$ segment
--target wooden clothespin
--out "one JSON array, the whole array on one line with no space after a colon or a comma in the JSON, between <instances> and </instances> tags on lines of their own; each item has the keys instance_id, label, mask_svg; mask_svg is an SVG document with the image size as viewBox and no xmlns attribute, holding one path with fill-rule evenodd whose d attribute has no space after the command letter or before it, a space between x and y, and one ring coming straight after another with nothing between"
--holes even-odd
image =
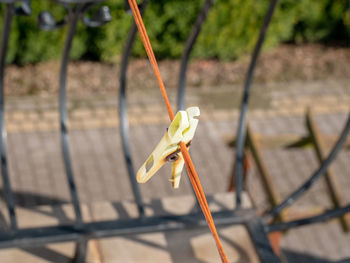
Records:
<instances>
[{"instance_id":1,"label":"wooden clothespin","mask_svg":"<svg viewBox=\"0 0 350 263\"><path fill-rule=\"evenodd\" d=\"M140 183L146 183L167 161L172 163L171 183L174 188L178 188L179 186L181 175L184 165L184 160L179 146L180 142L184 142L188 148L189 147L198 124L199 119L194 118L200 115L200 111L198 107L191 107L184 111L179 111L174 118L166 132L152 153L138 171L137 174L137 181Z\"/></svg>"}]
</instances>

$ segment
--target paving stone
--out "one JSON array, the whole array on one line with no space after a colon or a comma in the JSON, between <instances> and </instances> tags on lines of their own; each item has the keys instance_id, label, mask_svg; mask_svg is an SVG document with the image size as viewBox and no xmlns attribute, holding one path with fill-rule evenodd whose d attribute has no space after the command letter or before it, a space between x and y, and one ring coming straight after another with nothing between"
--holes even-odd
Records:
<instances>
[{"instance_id":1,"label":"paving stone","mask_svg":"<svg viewBox=\"0 0 350 263\"><path fill-rule=\"evenodd\" d=\"M218 256L212 236L207 228L201 229L189 229L181 231L163 232L148 234L132 235L124 237L110 238L89 242L88 262L100 263L99 258L104 262L167 262L171 263L180 262L218 262ZM39 248L12 249L0 250L0 256L4 262L68 262L74 253L74 243L62 243ZM71 205L39 206L28 208L18 208L17 212L20 219L19 227L34 227L72 223L74 215ZM231 262L258 262L254 249L247 232L243 226L219 228L224 247ZM82 209L85 222L133 218L137 217L137 209L134 202L111 203L107 202L99 203L95 202L91 206L83 205ZM146 199L147 215L185 214L193 210L194 202L193 197L178 197L159 200ZM211 210L218 211L225 209L230 209L234 208L232 192L213 196L208 198ZM243 194L243 207L251 207L248 195Z\"/></svg>"},{"instance_id":2,"label":"paving stone","mask_svg":"<svg viewBox=\"0 0 350 263\"><path fill-rule=\"evenodd\" d=\"M2 262L19 262L40 263L53 262L68 263L74 255L75 244L71 242L67 243L51 244L44 247L40 247L17 249L4 249L0 250L0 257ZM38 206L30 208L17 208L16 211L17 212L19 228L50 226L70 223L75 219L71 205L64 205L55 207L45 206ZM90 249L87 257L87 263L101 263L96 261L95 257L92 253L93 250ZM87 222L91 220L87 206L82 206L83 217Z\"/></svg>"},{"instance_id":3,"label":"paving stone","mask_svg":"<svg viewBox=\"0 0 350 263\"><path fill-rule=\"evenodd\" d=\"M60 137L58 131L57 99L46 98L35 100L24 98L23 108L21 99L7 106L8 142L10 176L15 194L16 204L26 209L41 204L61 204L70 200L60 148ZM118 104L117 97L108 96L108 98L85 98L69 99L69 122L72 164L81 201L90 204L103 201L117 202L123 200L133 200L132 194L122 152L117 111ZM322 133L327 134L336 134L340 132L349 110L350 92L341 85L326 82L335 89L322 89L319 82L302 89L296 84L295 90L272 92L270 107L253 109L249 114L249 121L254 131L263 135L297 134L305 135L304 113L307 106L312 105L316 114L316 120ZM235 133L237 129L238 112L236 106L229 108L221 108L221 104L210 100L203 101L195 91L189 91L188 105L199 105L202 112L198 129L190 151L206 193L210 194L225 192L228 184L233 164L234 152L222 138ZM142 164L163 134L169 122L159 93L130 91L128 99L130 127L130 141L135 171ZM283 198L295 189L317 169L318 164L312 149L288 149L264 150L263 154L275 182ZM160 198L193 194L190 184L184 172L180 190L173 190L168 180L170 167L166 166L146 184L139 187L144 198ZM338 178L346 200L350 203L350 181L349 150L343 150L333 166ZM297 203L297 207L320 206L330 208L330 200L324 193L326 189L322 179ZM298 231L293 241L286 241L284 248L297 250L300 260L308 259L316 262L325 252L320 250L334 239L324 236L317 246L310 248L310 254L306 251L298 251L299 247L293 247L292 242L306 237ZM254 203L261 212L268 207L267 200L258 177L254 164L249 177L249 188L254 194ZM164 254L164 240L178 240L177 236L156 235L136 237L153 245L154 251L165 262L181 255L171 253L170 257ZM193 241L199 248L207 242L206 233L188 233L188 249L185 254L197 255L194 262L203 261L193 248ZM345 257L349 257L347 247L350 243L345 239L344 243L337 243L338 248L334 251ZM306 242L300 242L300 247L307 250L309 242L313 242L312 238ZM323 229L315 228L306 233L311 236ZM180 208L172 203L165 205L168 209ZM330 237L332 228L327 225L323 225ZM135 208L130 207L127 213L135 215ZM131 246L136 241L129 238L126 242ZM177 97L175 91L170 91L172 100ZM229 89L220 96L234 93ZM329 258L336 258L329 248ZM334 230L337 236L343 233ZM117 216L124 212L119 209ZM153 213L149 208L147 213ZM100 208L99 213L104 216ZM40 251L44 254L50 252ZM228 239L226 243L231 244Z\"/></svg>"},{"instance_id":4,"label":"paving stone","mask_svg":"<svg viewBox=\"0 0 350 263\"><path fill-rule=\"evenodd\" d=\"M289 251L293 251L293 253L287 253L287 257L290 263L299 262L311 262L312 259L315 262L335 262L344 259L346 260L341 262L347 262L346 259L349 260L350 256L349 246L350 242L350 236L343 233L338 222L334 221L327 223L317 224L290 230L285 236L282 241L282 247Z\"/></svg>"},{"instance_id":5,"label":"paving stone","mask_svg":"<svg viewBox=\"0 0 350 263\"><path fill-rule=\"evenodd\" d=\"M219 258L215 245L209 230L205 229L189 229L182 231L174 231L161 233L143 234L100 240L99 243L105 262L179 262L218 262ZM223 245L230 262L258 262L256 254L247 232L243 226L219 228L219 232L222 239ZM160 200L145 200L148 210L146 215L158 215L175 214L179 215L188 213L192 210L195 203L193 197L184 197L168 198ZM91 213L93 220L111 220L117 218L133 218L137 216L137 207L132 203L124 203L120 205L116 203L109 204L105 203L101 206L96 204L91 207ZM219 211L223 209L231 209L234 207L232 194L220 194L208 198L211 211ZM244 207L250 207L249 197L243 194L243 201Z\"/></svg>"}]
</instances>

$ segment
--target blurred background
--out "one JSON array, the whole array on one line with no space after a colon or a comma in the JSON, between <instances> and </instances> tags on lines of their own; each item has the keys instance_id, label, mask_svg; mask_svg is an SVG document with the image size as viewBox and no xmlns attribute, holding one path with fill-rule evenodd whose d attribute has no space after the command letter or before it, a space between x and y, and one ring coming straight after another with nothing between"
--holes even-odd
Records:
<instances>
[{"instance_id":1,"label":"blurred background","mask_svg":"<svg viewBox=\"0 0 350 263\"><path fill-rule=\"evenodd\" d=\"M272 207L299 186L316 170L320 162L313 139L313 131L306 123L311 117L323 139L325 154L331 149L345 122L350 108L350 22L349 2L345 0L281 0L276 9L256 69L248 116L250 129L258 141L261 158L273 185L264 184L264 176L256 166L257 161L247 150L248 168L245 179L246 205L253 207L260 213ZM6 60L5 89L5 114L8 136L8 153L9 171L21 226L35 226L68 222L72 220L71 202L61 155L58 107L58 96L60 60L67 32L67 27L52 31L38 30L37 15L44 10L49 10L57 20L64 18L67 11L59 4L52 1L33 1L31 16L16 16L13 21ZM111 9L112 21L98 28L91 28L79 23L72 47L67 81L69 126L72 164L80 200L84 207L84 220L91 221L134 215L136 210L120 210L119 203L134 201L122 152L119 129L118 102L120 66L123 49L133 18L124 8L124 0L103 1ZM217 195L226 195L230 188L235 152L234 148L242 90L251 55L270 0L215 0L192 51L187 74L186 106L199 106L201 110L200 124L191 148L191 153L205 191L215 208L226 205ZM137 236L130 238L118 238L91 244L88 262L219 262L207 231L195 232ZM169 123L158 86L138 35L129 64L127 94L131 147L135 170L143 163L163 134ZM161 70L172 104L175 110L181 56L189 34L204 1L158 0L149 3L144 16L144 21ZM290 262L350 262L349 218L310 226L282 233L278 240L284 259ZM330 185L323 178L280 219L286 221L316 214L336 206ZM149 183L140 186L142 195L148 200L180 200L193 194L185 172L179 190L172 189L169 182L170 166L166 165ZM72 246L55 245L45 248L21 250L0 250L2 262L68 262L73 252ZM335 177L337 188L341 194L340 204L350 204L350 143L349 139L328 173ZM222 228L221 233L232 262L258 262L249 242L233 238L240 230L229 231ZM4 201L4 190L0 188L1 227L6 228L7 216ZM169 207L174 212L187 210L173 201ZM2 28L4 7L0 4L0 23ZM191 248L179 253L181 243ZM139 246L141 251L138 255L132 248ZM123 254L111 253L119 247ZM208 249L206 241L212 254L204 254ZM149 210L155 202L150 201Z\"/></svg>"},{"instance_id":2,"label":"blurred background","mask_svg":"<svg viewBox=\"0 0 350 263\"><path fill-rule=\"evenodd\" d=\"M347 45L349 40L349 26L348 4L346 0L329 1L325 0L316 1L308 0L301 1L283 0L276 11L265 42L265 50L270 50L277 47L281 44L300 45L310 43L316 43L333 46ZM263 18L270 1L239 0L235 1L223 1L217 0L212 8L200 35L193 53L193 58L208 59L217 59L227 61L234 61L251 52L255 43ZM150 1L149 7L144 17L145 24L154 49L158 59L176 59L180 57L183 51L183 47L203 1L171 0ZM51 32L38 31L36 17L42 10L48 10L57 18L62 18L66 12L62 6L50 1L39 2L33 0L32 7L32 15L28 17L18 17L13 25L7 62L22 65L59 59L65 37L65 29ZM124 1L104 1L110 8L113 21L100 28L90 28L80 25L74 41L71 57L76 60L90 60L102 62L118 62L132 18L124 9ZM133 51L134 57L143 58L145 54L142 43L138 40Z\"/></svg>"}]
</instances>

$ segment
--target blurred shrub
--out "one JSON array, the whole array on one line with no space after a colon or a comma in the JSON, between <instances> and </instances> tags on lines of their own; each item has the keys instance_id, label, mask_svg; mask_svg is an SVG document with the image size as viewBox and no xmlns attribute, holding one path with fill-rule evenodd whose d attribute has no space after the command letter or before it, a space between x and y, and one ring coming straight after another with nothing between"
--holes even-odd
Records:
<instances>
[{"instance_id":1,"label":"blurred shrub","mask_svg":"<svg viewBox=\"0 0 350 263\"><path fill-rule=\"evenodd\" d=\"M247 52L251 51L257 38L258 32L270 0L216 0L196 44L193 56L207 58L234 59ZM266 40L265 47L270 47L282 42L301 42L337 40L347 40L347 1L343 0L280 0ZM203 1L173 0L151 0L145 15L145 23L154 49L158 58L176 58L181 56L184 44ZM66 27L53 31L48 32L39 30L36 21L37 14L43 10L50 10L57 19L63 18L65 14L64 8L58 4L51 1L32 1L33 13L31 17L16 17L13 23L10 42L10 48L7 61L19 64L31 63L59 58L65 39ZM88 28L80 23L73 46L71 56L74 60L80 58L107 61L116 61L120 56L132 18L123 9L123 0L110 0L105 3L110 7L112 13L113 21L100 28ZM146 56L139 38L133 50L134 56ZM1 17L4 12L4 5L1 5Z\"/></svg>"}]
</instances>

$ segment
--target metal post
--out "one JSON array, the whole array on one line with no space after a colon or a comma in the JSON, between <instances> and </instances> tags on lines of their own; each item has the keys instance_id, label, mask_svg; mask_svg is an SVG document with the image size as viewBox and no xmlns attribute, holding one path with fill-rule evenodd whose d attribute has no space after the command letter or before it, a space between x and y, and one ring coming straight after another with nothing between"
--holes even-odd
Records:
<instances>
[{"instance_id":1,"label":"metal post","mask_svg":"<svg viewBox=\"0 0 350 263\"><path fill-rule=\"evenodd\" d=\"M266 227L265 226L260 218L254 218L246 222L246 227L249 233L261 262L272 263L280 263L281 261L276 255L274 252L267 235Z\"/></svg>"},{"instance_id":2,"label":"metal post","mask_svg":"<svg viewBox=\"0 0 350 263\"><path fill-rule=\"evenodd\" d=\"M69 11L68 20L68 31L63 53L62 57L60 73L59 86L59 101L60 123L61 144L62 152L65 168L67 178L72 201L73 203L77 223L82 223L82 217L78 194L76 189L76 185L74 180L72 166L70 158L69 143L68 133L67 128L67 105L66 96L67 69L69 58L69 56L78 21L80 17L81 5L76 5L74 10Z\"/></svg>"},{"instance_id":3,"label":"metal post","mask_svg":"<svg viewBox=\"0 0 350 263\"><path fill-rule=\"evenodd\" d=\"M119 106L120 130L123 151L124 157L126 164L128 172L130 182L133 193L138 209L139 214L142 218L144 215L144 207L141 194L137 183L136 178L135 172L131 155L131 151L129 141L129 130L127 112L126 89L127 83L127 79L126 75L128 66L129 59L135 39L137 31L137 27L134 21L129 32L123 54L121 65L121 69L119 83L120 81ZM145 10L149 0L145 0L140 8L141 15Z\"/></svg>"},{"instance_id":4,"label":"metal post","mask_svg":"<svg viewBox=\"0 0 350 263\"><path fill-rule=\"evenodd\" d=\"M14 3L6 4L6 8L3 26L1 45L0 54L0 130L1 134L0 139L1 168L2 177L3 181L6 199L7 207L9 214L11 227L12 231L17 229L17 222L16 217L14 200L11 188L11 185L8 172L7 155L7 135L5 126L4 111L4 105L5 101L4 96L4 75L6 55L8 47L8 43L11 27L13 17L15 10Z\"/></svg>"},{"instance_id":5,"label":"metal post","mask_svg":"<svg viewBox=\"0 0 350 263\"><path fill-rule=\"evenodd\" d=\"M236 203L236 208L239 209L241 208L241 195L243 188L243 154L245 141L246 131L246 117L251 86L256 65L262 46L276 6L278 1L279 0L271 0L270 4L260 31L259 37L254 50L246 77L246 79L242 98L240 111L240 115L237 133L236 157L235 174Z\"/></svg>"},{"instance_id":6,"label":"metal post","mask_svg":"<svg viewBox=\"0 0 350 263\"><path fill-rule=\"evenodd\" d=\"M69 9L68 18L68 31L61 62L59 85L59 102L60 122L61 146L67 179L75 213L77 224L83 226L83 221L79 199L74 179L71 161L70 157L69 142L67 127L67 79L67 71L70 51L72 46L73 39L76 32L77 24L81 15L83 5L76 4L73 9ZM86 238L76 242L75 255L72 262L77 263L84 263L86 258L87 244Z\"/></svg>"},{"instance_id":7,"label":"metal post","mask_svg":"<svg viewBox=\"0 0 350 263\"><path fill-rule=\"evenodd\" d=\"M187 69L189 58L202 27L202 26L206 19L207 15L213 4L213 0L206 0L203 5L201 10L197 17L196 21L188 38L185 47L184 52L181 59L181 63L179 79L178 88L178 97L177 102L178 106L178 110L184 110L185 106L186 79L187 75Z\"/></svg>"},{"instance_id":8,"label":"metal post","mask_svg":"<svg viewBox=\"0 0 350 263\"><path fill-rule=\"evenodd\" d=\"M75 253L74 257L72 261L74 263L85 263L86 261L87 251L88 239L83 239L76 243Z\"/></svg>"},{"instance_id":9,"label":"metal post","mask_svg":"<svg viewBox=\"0 0 350 263\"><path fill-rule=\"evenodd\" d=\"M187 40L181 60L178 88L177 101L177 106L178 110L184 110L185 106L186 81L187 75L187 69L189 58L202 27L206 19L207 15L213 4L213 0L206 0L203 5L198 15L194 25L190 34ZM200 210L200 206L197 198L195 198L196 202L195 210ZM192 192L195 197L196 196L194 191L192 187Z\"/></svg>"}]
</instances>

